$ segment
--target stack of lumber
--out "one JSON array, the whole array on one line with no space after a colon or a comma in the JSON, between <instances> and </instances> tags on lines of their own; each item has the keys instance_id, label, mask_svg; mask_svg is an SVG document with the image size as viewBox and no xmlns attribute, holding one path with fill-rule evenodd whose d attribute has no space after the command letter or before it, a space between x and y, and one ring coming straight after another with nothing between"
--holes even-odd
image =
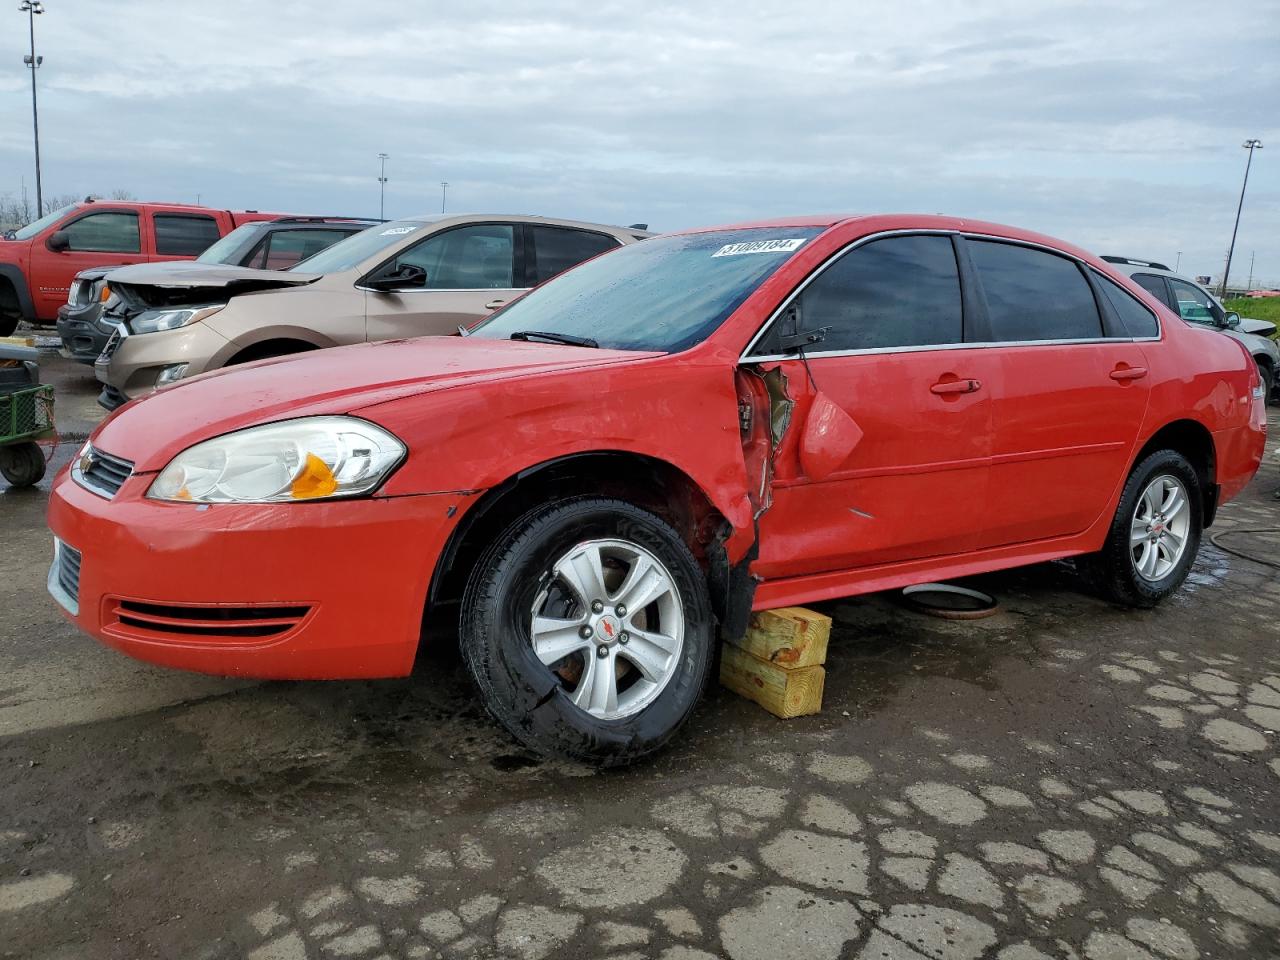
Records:
<instances>
[{"instance_id":1,"label":"stack of lumber","mask_svg":"<svg viewBox=\"0 0 1280 960\"><path fill-rule=\"evenodd\" d=\"M831 625L829 617L801 607L788 607L754 613L745 637L725 644L722 653L720 679L722 685L760 705L781 719L816 713L820 710L825 677L824 667Z\"/></svg>"}]
</instances>

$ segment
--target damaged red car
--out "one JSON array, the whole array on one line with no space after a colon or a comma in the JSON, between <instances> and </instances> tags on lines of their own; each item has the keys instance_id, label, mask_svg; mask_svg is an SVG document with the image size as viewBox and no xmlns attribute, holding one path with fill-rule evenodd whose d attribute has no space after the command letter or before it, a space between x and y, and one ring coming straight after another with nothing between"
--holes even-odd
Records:
<instances>
[{"instance_id":1,"label":"damaged red car","mask_svg":"<svg viewBox=\"0 0 1280 960\"><path fill-rule=\"evenodd\" d=\"M516 739L533 750L603 764L627 763L662 746L690 715L707 681L719 638L744 631L750 612L1075 556L1101 591L1120 603L1148 607L1180 587L1219 504L1241 492L1260 463L1266 425L1256 367L1236 341L1186 323L1095 256L1046 237L988 223L920 216L791 219L666 235L611 252L553 279L461 336L352 346L214 372L127 405L105 422L56 481L48 519L56 540L48 588L76 626L141 660L208 673L267 678L387 678L410 673L425 625L456 624L463 657L486 707Z\"/></svg>"}]
</instances>

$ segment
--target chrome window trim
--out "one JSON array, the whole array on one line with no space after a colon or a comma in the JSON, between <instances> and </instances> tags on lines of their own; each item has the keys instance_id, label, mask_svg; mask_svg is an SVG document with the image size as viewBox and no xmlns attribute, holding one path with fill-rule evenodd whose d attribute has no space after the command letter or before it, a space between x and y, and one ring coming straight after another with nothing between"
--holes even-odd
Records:
<instances>
[{"instance_id":1,"label":"chrome window trim","mask_svg":"<svg viewBox=\"0 0 1280 960\"><path fill-rule=\"evenodd\" d=\"M833 253L781 302L765 321L740 355L739 364L795 359L799 354L768 354L756 355L751 352L777 319L805 289L843 255L869 242L893 236L926 235L952 237L1008 243L1031 248L1071 260L1084 270L1097 270L1093 265L1067 252L1036 242L980 233L932 228L903 228L878 232L857 238ZM1124 343L1159 342L1164 332L1157 313L1157 336L1143 338L1107 337L1071 339L970 342L821 351L804 350L805 358L837 357L999 347L1020 347L1053 346L1098 343Z\"/></svg>"}]
</instances>

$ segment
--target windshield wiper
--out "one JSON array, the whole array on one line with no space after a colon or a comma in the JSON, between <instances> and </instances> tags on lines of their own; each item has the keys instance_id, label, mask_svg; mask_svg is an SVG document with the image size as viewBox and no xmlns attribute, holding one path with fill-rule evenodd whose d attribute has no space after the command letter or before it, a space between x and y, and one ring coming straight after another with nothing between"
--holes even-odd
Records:
<instances>
[{"instance_id":1,"label":"windshield wiper","mask_svg":"<svg viewBox=\"0 0 1280 960\"><path fill-rule=\"evenodd\" d=\"M509 339L514 340L544 342L594 348L599 348L599 343L595 339L551 332L537 331L517 331L510 334Z\"/></svg>"}]
</instances>

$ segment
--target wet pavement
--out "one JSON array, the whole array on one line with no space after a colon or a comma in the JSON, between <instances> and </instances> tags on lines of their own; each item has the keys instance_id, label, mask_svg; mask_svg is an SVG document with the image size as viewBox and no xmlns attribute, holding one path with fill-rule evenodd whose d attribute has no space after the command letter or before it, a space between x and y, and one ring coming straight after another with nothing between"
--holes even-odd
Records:
<instances>
[{"instance_id":1,"label":"wet pavement","mask_svg":"<svg viewBox=\"0 0 1280 960\"><path fill-rule=\"evenodd\" d=\"M783 723L726 691L713 690L673 748L639 768L603 773L523 755L478 709L446 632L422 654L412 679L374 683L245 683L173 673L137 664L73 632L43 591L50 543L42 522L45 493L0 491L0 957L300 960L304 958L539 957L907 960L994 957L1005 960L1280 956L1280 587L1278 569L1205 544L1185 591L1154 612L1121 611L1087 594L1066 562L977 579L1002 602L997 616L964 624L926 617L882 595L820 605L834 619L823 713ZM1246 530L1280 527L1280 470L1272 458L1242 500L1224 507L1214 531L1226 546L1280 564L1280 536Z\"/></svg>"}]
</instances>

